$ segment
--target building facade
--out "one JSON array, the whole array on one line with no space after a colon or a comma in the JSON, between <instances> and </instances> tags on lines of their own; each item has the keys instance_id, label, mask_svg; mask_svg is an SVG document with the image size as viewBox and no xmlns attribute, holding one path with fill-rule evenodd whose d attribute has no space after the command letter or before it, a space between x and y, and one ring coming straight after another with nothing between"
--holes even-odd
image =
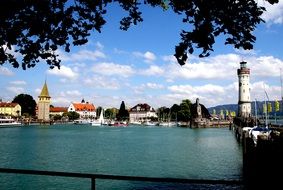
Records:
<instances>
[{"instance_id":1,"label":"building facade","mask_svg":"<svg viewBox=\"0 0 283 190\"><path fill-rule=\"evenodd\" d=\"M141 104L138 104L130 109L129 114L129 122L131 123L140 122L144 122L150 120L151 117L157 118L157 115L154 109L154 108L149 105L145 103Z\"/></svg>"},{"instance_id":2,"label":"building facade","mask_svg":"<svg viewBox=\"0 0 283 190\"><path fill-rule=\"evenodd\" d=\"M37 113L38 120L45 121L49 121L50 119L50 115L49 117L50 111L50 106L51 98L49 94L48 88L46 82L46 80L44 84L44 85L40 94L38 97L37 112Z\"/></svg>"},{"instance_id":3,"label":"building facade","mask_svg":"<svg viewBox=\"0 0 283 190\"><path fill-rule=\"evenodd\" d=\"M62 116L64 113L68 112L68 107L50 107L50 116L58 115Z\"/></svg>"},{"instance_id":4,"label":"building facade","mask_svg":"<svg viewBox=\"0 0 283 190\"><path fill-rule=\"evenodd\" d=\"M4 102L0 102L0 113L1 115L12 116L16 117L21 116L21 107L18 103Z\"/></svg>"},{"instance_id":5,"label":"building facade","mask_svg":"<svg viewBox=\"0 0 283 190\"><path fill-rule=\"evenodd\" d=\"M69 107L68 108L68 112L74 111L78 113L79 113L80 117L80 119L94 119L96 116L96 109L94 105L92 103L86 102L83 100L82 99L81 103L71 103Z\"/></svg>"},{"instance_id":6,"label":"building facade","mask_svg":"<svg viewBox=\"0 0 283 190\"><path fill-rule=\"evenodd\" d=\"M243 117L250 117L251 115L251 108L250 89L250 70L251 69L247 68L247 62L242 61L241 63L240 61L240 69L237 70L239 85L239 90L238 109L238 116Z\"/></svg>"}]
</instances>

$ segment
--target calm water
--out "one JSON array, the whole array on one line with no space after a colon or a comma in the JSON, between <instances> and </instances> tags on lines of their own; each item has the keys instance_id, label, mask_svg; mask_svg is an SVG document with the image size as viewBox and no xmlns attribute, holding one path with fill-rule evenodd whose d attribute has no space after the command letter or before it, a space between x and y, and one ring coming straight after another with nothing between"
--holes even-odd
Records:
<instances>
[{"instance_id":1,"label":"calm water","mask_svg":"<svg viewBox=\"0 0 283 190\"><path fill-rule=\"evenodd\" d=\"M82 126L68 125L56 125L52 126L36 126L13 128L0 128L0 167L26 169L92 173L160 177L186 178L201 179L242 179L242 148L237 142L232 132L227 128L194 129L186 128L135 127L133 126L123 128ZM0 189L90 189L90 180L86 179L80 179L56 177L34 176L28 176L9 174L0 174ZM97 180L97 189L189 189L184 185L149 183L119 181ZM199 187L191 187L191 189L199 189Z\"/></svg>"}]
</instances>

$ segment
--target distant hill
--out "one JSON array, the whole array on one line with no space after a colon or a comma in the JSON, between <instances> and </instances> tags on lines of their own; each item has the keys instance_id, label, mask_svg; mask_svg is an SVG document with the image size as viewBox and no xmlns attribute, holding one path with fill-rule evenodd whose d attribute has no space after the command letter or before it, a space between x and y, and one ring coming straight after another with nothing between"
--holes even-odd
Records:
<instances>
[{"instance_id":1,"label":"distant hill","mask_svg":"<svg viewBox=\"0 0 283 190\"><path fill-rule=\"evenodd\" d=\"M214 109L215 109L217 114L218 114L222 111L221 110L225 111L226 110L231 111L235 111L237 115L238 111L238 104L227 104L225 105L220 105L213 107L208 108L209 113L211 113L212 114ZM263 101L257 101L257 112L258 116L264 115L263 110L263 106L265 102ZM283 116L283 105L281 100L279 103L279 111L277 112L276 113L277 116ZM271 103L272 107L272 112L269 113L270 116L274 116L275 114L275 101L267 101ZM255 102L253 102L251 103L252 109L252 115L255 115Z\"/></svg>"}]
</instances>

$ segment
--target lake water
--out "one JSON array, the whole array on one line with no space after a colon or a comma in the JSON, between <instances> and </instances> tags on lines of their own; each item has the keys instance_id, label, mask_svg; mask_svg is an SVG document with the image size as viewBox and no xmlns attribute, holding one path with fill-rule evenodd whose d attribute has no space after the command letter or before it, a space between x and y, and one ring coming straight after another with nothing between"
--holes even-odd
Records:
<instances>
[{"instance_id":1,"label":"lake water","mask_svg":"<svg viewBox=\"0 0 283 190\"><path fill-rule=\"evenodd\" d=\"M196 129L174 127L170 128L160 127L143 127L137 126L121 127L102 127L67 125L55 125L51 126L34 126L11 128L0 128L0 168L9 168L58 171L71 172L93 173L117 175L126 175L156 177L187 178L192 179L218 179L237 180L242 179L242 148L236 140L233 132L226 128L218 128ZM0 189L10 190L19 189L90 189L90 180L87 179L39 176L17 175L13 174L0 174ZM170 184L119 181L111 180L97 180L96 187L99 189L200 189L193 186ZM205 186L204 189L212 189ZM219 189L217 186L213 189Z\"/></svg>"}]
</instances>

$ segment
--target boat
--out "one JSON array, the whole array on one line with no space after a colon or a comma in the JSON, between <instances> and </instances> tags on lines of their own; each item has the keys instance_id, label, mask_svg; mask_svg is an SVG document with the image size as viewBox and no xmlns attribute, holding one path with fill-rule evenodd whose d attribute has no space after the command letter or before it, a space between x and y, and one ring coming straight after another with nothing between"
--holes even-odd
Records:
<instances>
[{"instance_id":1,"label":"boat","mask_svg":"<svg viewBox=\"0 0 283 190\"><path fill-rule=\"evenodd\" d=\"M150 121L146 121L142 123L144 126L157 126L158 123L156 122Z\"/></svg>"},{"instance_id":2,"label":"boat","mask_svg":"<svg viewBox=\"0 0 283 190\"><path fill-rule=\"evenodd\" d=\"M249 137L253 140L254 144L257 145L258 139L264 140L268 140L270 136L272 130L270 129L269 128L267 122L267 107L266 107L265 116L266 114L265 125L262 125L257 123L257 115L256 100L255 102L255 126L250 129L248 129L249 133ZM265 104L266 105L266 101Z\"/></svg>"},{"instance_id":3,"label":"boat","mask_svg":"<svg viewBox=\"0 0 283 190\"><path fill-rule=\"evenodd\" d=\"M0 118L0 127L11 126L18 126L22 125L22 123L17 121L17 120L10 118Z\"/></svg>"},{"instance_id":4,"label":"boat","mask_svg":"<svg viewBox=\"0 0 283 190\"><path fill-rule=\"evenodd\" d=\"M103 108L100 113L100 115L99 119L92 121L91 124L93 126L97 126L106 125L103 114Z\"/></svg>"},{"instance_id":5,"label":"boat","mask_svg":"<svg viewBox=\"0 0 283 190\"><path fill-rule=\"evenodd\" d=\"M76 121L75 119L73 123L77 125L91 125L91 121L90 120L82 119L77 119Z\"/></svg>"},{"instance_id":6,"label":"boat","mask_svg":"<svg viewBox=\"0 0 283 190\"><path fill-rule=\"evenodd\" d=\"M271 132L271 129L267 128L269 127L261 126L256 126L254 127L249 131L250 137L253 141L255 145L257 145L258 139L264 140L268 140L270 136Z\"/></svg>"},{"instance_id":7,"label":"boat","mask_svg":"<svg viewBox=\"0 0 283 190\"><path fill-rule=\"evenodd\" d=\"M124 127L128 126L128 123L127 122L119 121L115 121L113 125L111 126L118 127Z\"/></svg>"}]
</instances>

